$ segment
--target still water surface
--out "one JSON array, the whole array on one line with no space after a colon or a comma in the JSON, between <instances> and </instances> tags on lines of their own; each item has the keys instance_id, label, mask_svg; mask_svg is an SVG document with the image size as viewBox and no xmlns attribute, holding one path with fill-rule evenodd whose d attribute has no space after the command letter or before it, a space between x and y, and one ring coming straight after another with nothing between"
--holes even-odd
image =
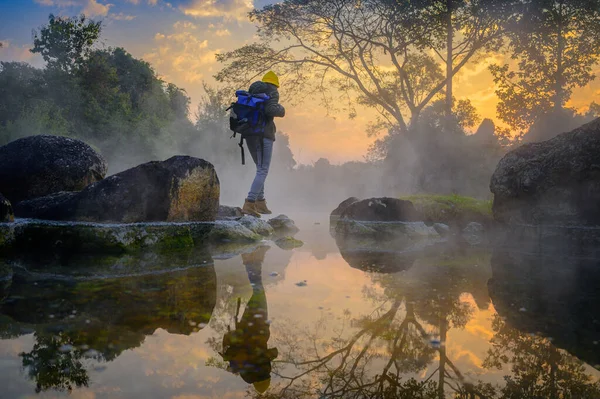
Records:
<instances>
[{"instance_id":1,"label":"still water surface","mask_svg":"<svg viewBox=\"0 0 600 399\"><path fill-rule=\"evenodd\" d=\"M18 261L13 279L0 288L0 398L6 398L259 398L599 398L600 336L597 288L600 284L596 259L546 257L517 251L438 246L414 254L373 253L357 250L340 251L323 218L304 214L297 237L306 243L302 248L284 251L271 242L240 255L224 255L222 251L201 250L163 255L147 253L137 257L56 260L32 259Z\"/></svg>"}]
</instances>

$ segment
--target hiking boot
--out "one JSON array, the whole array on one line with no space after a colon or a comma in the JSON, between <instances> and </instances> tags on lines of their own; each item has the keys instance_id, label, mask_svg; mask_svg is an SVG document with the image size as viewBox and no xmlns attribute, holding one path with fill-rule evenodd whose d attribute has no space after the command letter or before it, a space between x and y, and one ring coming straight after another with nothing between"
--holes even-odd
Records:
<instances>
[{"instance_id":1,"label":"hiking boot","mask_svg":"<svg viewBox=\"0 0 600 399\"><path fill-rule=\"evenodd\" d=\"M266 200L257 200L255 204L256 211L261 214L269 215L273 212L269 210L266 203Z\"/></svg>"},{"instance_id":2,"label":"hiking boot","mask_svg":"<svg viewBox=\"0 0 600 399\"><path fill-rule=\"evenodd\" d=\"M256 202L252 202L246 199L244 205L242 209L242 213L244 214L253 216L259 218L261 217L256 208Z\"/></svg>"}]
</instances>

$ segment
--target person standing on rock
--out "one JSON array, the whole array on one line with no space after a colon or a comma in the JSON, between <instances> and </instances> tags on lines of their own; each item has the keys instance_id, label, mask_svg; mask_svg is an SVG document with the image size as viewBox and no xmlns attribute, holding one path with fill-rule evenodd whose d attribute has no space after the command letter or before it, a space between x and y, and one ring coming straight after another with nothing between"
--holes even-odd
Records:
<instances>
[{"instance_id":1,"label":"person standing on rock","mask_svg":"<svg viewBox=\"0 0 600 399\"><path fill-rule=\"evenodd\" d=\"M272 157L276 128L274 121L275 117L285 117L285 108L279 102L279 80L277 75L273 72L269 70L263 77L261 81L254 82L250 87L248 91L251 95L265 94L270 98L265 102L264 111L266 122L264 130L264 135L251 137L246 138L246 145L256 166L256 174L241 212L245 214L252 215L259 218L261 214L271 214L272 212L268 209L265 198L264 189Z\"/></svg>"}]
</instances>

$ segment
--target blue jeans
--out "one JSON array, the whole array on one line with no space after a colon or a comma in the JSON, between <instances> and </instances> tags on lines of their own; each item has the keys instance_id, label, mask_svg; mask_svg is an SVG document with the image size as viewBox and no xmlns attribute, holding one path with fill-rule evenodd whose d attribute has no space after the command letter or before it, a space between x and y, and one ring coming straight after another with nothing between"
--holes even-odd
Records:
<instances>
[{"instance_id":1,"label":"blue jeans","mask_svg":"<svg viewBox=\"0 0 600 399\"><path fill-rule=\"evenodd\" d=\"M250 201L261 201L265 199L264 194L264 187L266 178L268 174L272 156L274 140L266 138L262 139L263 144L261 149L261 140L257 136L246 139L247 147L256 166L256 174L247 198Z\"/></svg>"}]
</instances>

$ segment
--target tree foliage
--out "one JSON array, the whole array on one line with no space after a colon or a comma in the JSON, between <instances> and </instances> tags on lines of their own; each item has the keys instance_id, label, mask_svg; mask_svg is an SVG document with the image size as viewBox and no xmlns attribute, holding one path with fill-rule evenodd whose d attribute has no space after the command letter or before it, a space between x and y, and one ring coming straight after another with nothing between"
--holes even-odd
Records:
<instances>
[{"instance_id":1,"label":"tree foliage","mask_svg":"<svg viewBox=\"0 0 600 399\"><path fill-rule=\"evenodd\" d=\"M101 22L89 20L83 15L69 18L63 17L56 17L51 13L48 24L40 28L38 32L34 32L32 53L40 53L49 68L56 68L64 72L68 72L79 66L91 50L94 44L100 36L101 32Z\"/></svg>"},{"instance_id":2,"label":"tree foliage","mask_svg":"<svg viewBox=\"0 0 600 399\"><path fill-rule=\"evenodd\" d=\"M507 2L485 1L434 1L338 0L325 2L320 0L287 0L282 3L267 6L250 14L251 19L258 25L260 41L217 56L225 66L216 79L238 86L243 85L270 69L276 69L283 75L286 87L302 97L318 91L326 108L333 109L338 104L345 104L342 108L355 116L354 101L375 108L388 123L387 127L397 126L401 131L407 131L410 123L418 118L421 111L446 88L449 81L480 49L496 47L500 44L502 28L498 21L505 11ZM445 75L434 59L427 54L432 51L450 66ZM450 42L450 58L444 58L443 51ZM451 41L445 40L450 28ZM445 22L450 12L450 26ZM306 90L307 85L315 90Z\"/></svg>"},{"instance_id":3,"label":"tree foliage","mask_svg":"<svg viewBox=\"0 0 600 399\"><path fill-rule=\"evenodd\" d=\"M528 0L523 2L522 11L519 18L508 28L509 47L511 58L517 62L517 68L513 69L509 64L491 66L490 70L498 87L496 93L499 97L498 116L515 129L524 131L541 116L553 110L560 111L570 98L574 88L584 86L595 78L591 68L600 58L600 0Z\"/></svg>"},{"instance_id":4,"label":"tree foliage","mask_svg":"<svg viewBox=\"0 0 600 399\"><path fill-rule=\"evenodd\" d=\"M122 48L93 49L101 33L101 23L84 18L58 18L50 15L48 24L40 28L34 37L33 53L41 53L47 63L45 69L37 69L23 63L4 62L0 64L0 143L4 144L17 138L35 134L56 134L82 139L99 149L108 160L112 170L116 170L137 165L143 161L160 158L178 150L183 136L193 136L194 127L188 117L190 99L184 91L173 84L163 82L148 63L135 58Z\"/></svg>"}]
</instances>

